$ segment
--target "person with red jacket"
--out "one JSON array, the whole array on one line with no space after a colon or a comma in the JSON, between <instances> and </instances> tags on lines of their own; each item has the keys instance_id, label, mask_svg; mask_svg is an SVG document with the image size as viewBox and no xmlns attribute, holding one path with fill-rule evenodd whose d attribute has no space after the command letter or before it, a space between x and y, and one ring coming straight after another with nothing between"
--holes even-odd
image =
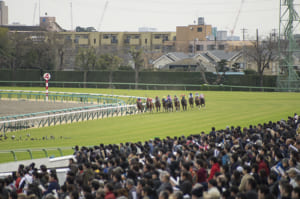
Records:
<instances>
[{"instance_id":1,"label":"person with red jacket","mask_svg":"<svg viewBox=\"0 0 300 199\"><path fill-rule=\"evenodd\" d=\"M257 173L261 172L259 171L263 169L264 169L269 177L269 168L265 161L264 162L263 155L259 154L256 156L256 161L258 165L259 168L258 169Z\"/></svg>"},{"instance_id":2,"label":"person with red jacket","mask_svg":"<svg viewBox=\"0 0 300 199\"><path fill-rule=\"evenodd\" d=\"M210 172L210 174L208 180L209 180L213 179L213 175L214 177L215 173L220 172L220 167L216 157L212 157L210 161L210 163L212 166Z\"/></svg>"},{"instance_id":3,"label":"person with red jacket","mask_svg":"<svg viewBox=\"0 0 300 199\"><path fill-rule=\"evenodd\" d=\"M113 192L114 188L112 184L110 183L106 184L104 187L105 195L105 199L116 199L116 198Z\"/></svg>"}]
</instances>

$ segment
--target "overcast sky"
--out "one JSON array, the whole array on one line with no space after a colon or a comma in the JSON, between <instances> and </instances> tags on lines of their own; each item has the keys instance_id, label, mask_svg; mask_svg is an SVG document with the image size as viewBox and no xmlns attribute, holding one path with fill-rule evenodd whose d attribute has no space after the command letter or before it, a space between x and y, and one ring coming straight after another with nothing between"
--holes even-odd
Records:
<instances>
[{"instance_id":1,"label":"overcast sky","mask_svg":"<svg viewBox=\"0 0 300 199\"><path fill-rule=\"evenodd\" d=\"M22 24L31 25L38 23L39 9L42 17L47 12L49 16L55 16L58 23L65 29L71 30L71 1L73 6L73 29L77 26L87 27L92 26L103 31L137 31L139 27L145 27L157 28L158 31L176 31L176 26L185 26L193 23L199 17L205 17L205 23L216 27L220 30L226 30L230 31L233 28L242 0L108 0L108 5L103 18L103 21L100 27L100 20L107 0L4 0L9 9L9 23L18 22ZM259 29L260 34L269 34L274 28L278 30L279 16L279 0L244 0L235 30L235 35L241 36L241 29L244 28L248 29L248 37L254 37L256 28Z\"/></svg>"}]
</instances>

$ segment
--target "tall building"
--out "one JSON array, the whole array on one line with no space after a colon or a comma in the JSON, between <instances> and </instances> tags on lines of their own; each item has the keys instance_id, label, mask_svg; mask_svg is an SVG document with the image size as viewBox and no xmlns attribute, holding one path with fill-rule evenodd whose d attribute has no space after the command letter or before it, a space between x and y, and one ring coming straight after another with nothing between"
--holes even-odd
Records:
<instances>
[{"instance_id":1,"label":"tall building","mask_svg":"<svg viewBox=\"0 0 300 199\"><path fill-rule=\"evenodd\" d=\"M4 1L0 1L0 25L7 25L8 23L8 6L6 6Z\"/></svg>"}]
</instances>

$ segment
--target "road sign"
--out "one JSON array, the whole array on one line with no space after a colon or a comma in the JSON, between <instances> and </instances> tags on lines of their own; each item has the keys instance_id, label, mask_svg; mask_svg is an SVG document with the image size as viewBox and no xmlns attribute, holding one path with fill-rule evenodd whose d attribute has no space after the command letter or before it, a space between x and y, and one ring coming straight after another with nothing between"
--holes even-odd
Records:
<instances>
[{"instance_id":1,"label":"road sign","mask_svg":"<svg viewBox=\"0 0 300 199\"><path fill-rule=\"evenodd\" d=\"M44 79L46 80L50 80L51 76L50 73L45 73L43 76Z\"/></svg>"}]
</instances>

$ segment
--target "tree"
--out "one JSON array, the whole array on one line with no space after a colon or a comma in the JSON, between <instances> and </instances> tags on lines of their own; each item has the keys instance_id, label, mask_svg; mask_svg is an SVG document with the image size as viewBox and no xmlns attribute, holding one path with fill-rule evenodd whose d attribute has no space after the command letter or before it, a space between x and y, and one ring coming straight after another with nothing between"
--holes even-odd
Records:
<instances>
[{"instance_id":1,"label":"tree","mask_svg":"<svg viewBox=\"0 0 300 199\"><path fill-rule=\"evenodd\" d=\"M102 54L98 60L98 64L100 68L109 70L109 76L110 88L112 87L111 85L113 78L113 72L117 70L119 68L122 61L123 60L119 57L115 55L111 54Z\"/></svg>"},{"instance_id":2,"label":"tree","mask_svg":"<svg viewBox=\"0 0 300 199\"><path fill-rule=\"evenodd\" d=\"M275 60L275 59L277 55L277 43L272 40L272 38L268 38L265 40L261 42L259 42L259 38L257 33L257 40L252 43L254 44L246 49L246 53L249 58L256 63L257 67L257 71L260 79L260 86L263 87L263 74L265 69L270 67L270 63Z\"/></svg>"},{"instance_id":3,"label":"tree","mask_svg":"<svg viewBox=\"0 0 300 199\"><path fill-rule=\"evenodd\" d=\"M76 65L78 65L81 69L88 70L95 70L97 66L96 56L96 52L94 48L90 47L91 48L80 48L76 56Z\"/></svg>"},{"instance_id":4,"label":"tree","mask_svg":"<svg viewBox=\"0 0 300 199\"><path fill-rule=\"evenodd\" d=\"M139 73L142 67L143 67L144 61L143 56L142 58L142 53L143 53L141 49L139 50L138 50L133 47L132 47L129 52L130 55L134 63L135 79L135 89L138 89L139 75Z\"/></svg>"},{"instance_id":5,"label":"tree","mask_svg":"<svg viewBox=\"0 0 300 199\"><path fill-rule=\"evenodd\" d=\"M200 71L202 78L206 85L207 84L212 84L216 85L222 83L222 81L224 78L226 71L228 71L227 62L227 60L223 59L218 62L213 65L215 65L215 69L216 71L217 77L215 81L211 83L207 80L205 72L206 72L206 69L202 62L200 61L197 62L197 67Z\"/></svg>"}]
</instances>

